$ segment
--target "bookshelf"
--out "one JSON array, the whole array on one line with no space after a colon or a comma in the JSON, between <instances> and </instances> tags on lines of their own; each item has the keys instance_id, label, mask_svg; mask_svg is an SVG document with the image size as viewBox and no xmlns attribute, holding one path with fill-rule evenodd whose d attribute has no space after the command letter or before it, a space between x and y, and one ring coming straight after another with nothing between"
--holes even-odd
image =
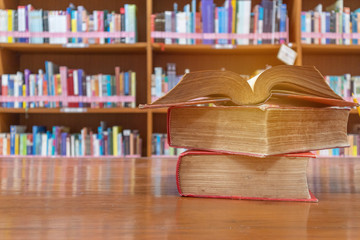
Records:
<instances>
[{"instance_id":1,"label":"bookshelf","mask_svg":"<svg viewBox=\"0 0 360 240\"><path fill-rule=\"evenodd\" d=\"M105 73L112 73L115 66L120 66L125 69L131 69L137 73L136 104L151 103L151 75L155 66L165 67L168 62L176 62L177 72L184 72L188 67L191 71L226 68L231 71L244 74L251 74L254 70L262 68L267 64L274 66L282 64L276 57L280 45L264 45L234 46L230 49L224 48L216 48L210 45L168 45L151 42L151 14L171 9L174 1L160 0L132 0L87 1L75 0L54 1L40 0L35 1L23 0L0 0L0 9L10 8L14 9L18 6L31 3L37 8L49 10L66 8L70 2L76 5L83 5L87 10L104 9L118 12L120 7L127 3L137 4L137 18L138 42L134 44L116 44L90 45L78 48L47 44L0 43L0 74L11 73L28 68L34 71L43 67L44 60L49 60L59 65L63 65L75 68L83 68L88 74ZM121 125L125 128L138 129L143 140L142 156L151 156L151 134L157 132L166 133L166 110L162 109L143 110L128 108L83 109L69 110L56 108L52 109L9 109L1 108L0 113L0 132L9 131L9 126L13 124L23 124L29 126L39 124L50 126L58 124L69 126L73 132L85 126L95 128L102 119L110 125ZM312 9L318 2L328 6L333 0L310 1L304 0L283 0L287 5L289 20L289 37L292 47L298 54L295 65L316 65L323 75L351 73L360 75L360 69L358 65L360 58L360 46L322 45L301 44L301 11ZM353 125L359 122L357 111L352 111L349 122L349 132ZM345 4L353 9L360 7L360 3L355 0L345 1ZM180 10L191 0L177 0ZM224 0L214 0L217 5L223 4ZM252 7L262 1L252 0Z\"/></svg>"}]
</instances>

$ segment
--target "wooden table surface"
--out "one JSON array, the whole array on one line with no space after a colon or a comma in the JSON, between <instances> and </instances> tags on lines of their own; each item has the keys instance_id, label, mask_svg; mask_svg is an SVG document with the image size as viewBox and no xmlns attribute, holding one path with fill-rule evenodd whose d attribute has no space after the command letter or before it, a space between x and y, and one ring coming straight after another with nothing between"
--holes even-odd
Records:
<instances>
[{"instance_id":1,"label":"wooden table surface","mask_svg":"<svg viewBox=\"0 0 360 240\"><path fill-rule=\"evenodd\" d=\"M3 159L0 162L0 239L117 239L360 239L360 159L319 159L311 160L308 171L308 179L310 188L319 199L319 203L276 202L214 199L186 198L179 197L176 187L175 178L176 159L104 159Z\"/></svg>"}]
</instances>

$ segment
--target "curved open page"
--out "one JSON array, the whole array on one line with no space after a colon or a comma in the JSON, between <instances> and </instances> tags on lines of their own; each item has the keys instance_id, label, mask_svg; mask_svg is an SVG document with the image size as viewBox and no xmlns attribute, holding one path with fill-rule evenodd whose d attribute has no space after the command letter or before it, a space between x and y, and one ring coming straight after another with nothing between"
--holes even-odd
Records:
<instances>
[{"instance_id":1,"label":"curved open page","mask_svg":"<svg viewBox=\"0 0 360 240\"><path fill-rule=\"evenodd\" d=\"M307 66L292 66L280 65L266 70L262 73L251 80L247 81L237 74L229 71L207 71L193 72L185 75L175 87L165 95L149 105L142 105L141 108L147 108L166 107L178 105L190 105L213 102L219 105L257 105L262 104L275 97L278 103L290 104L294 101L290 96L295 96L297 102L304 100L307 104L314 102L314 106L318 106L319 103L326 106L355 106L355 103L346 101L336 94L328 85L321 74L315 67Z\"/></svg>"}]
</instances>

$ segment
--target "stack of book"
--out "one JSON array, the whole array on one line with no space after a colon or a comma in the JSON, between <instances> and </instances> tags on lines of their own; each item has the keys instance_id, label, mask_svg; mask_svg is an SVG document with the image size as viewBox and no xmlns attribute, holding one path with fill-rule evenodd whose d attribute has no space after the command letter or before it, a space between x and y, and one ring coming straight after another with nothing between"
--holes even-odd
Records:
<instances>
[{"instance_id":1,"label":"stack of book","mask_svg":"<svg viewBox=\"0 0 360 240\"><path fill-rule=\"evenodd\" d=\"M153 133L152 136L152 155L159 156L176 156L180 154L185 151L185 149L177 148L170 147L167 140L167 134L157 133Z\"/></svg>"},{"instance_id":2,"label":"stack of book","mask_svg":"<svg viewBox=\"0 0 360 240\"><path fill-rule=\"evenodd\" d=\"M213 0L201 0L199 6L196 0L192 0L191 3L185 5L183 11L179 11L176 2L172 11L166 11L152 15L151 23L152 29L152 37L154 42L169 44L229 44L236 45L285 43L287 40L287 6L280 0L262 0L261 3L254 6L253 11L251 11L251 0L225 0L223 6L217 7Z\"/></svg>"},{"instance_id":3,"label":"stack of book","mask_svg":"<svg viewBox=\"0 0 360 240\"><path fill-rule=\"evenodd\" d=\"M137 40L136 5L132 4L125 4L120 10L120 14L113 11L103 10L96 10L89 12L82 6L75 6L71 4L66 10L59 10L51 11L39 9L35 9L31 4L19 6L17 9L0 9L0 43L13 43L17 42L26 43L35 43L40 44L44 43L57 44L77 43L92 44L117 43L135 43ZM124 34L121 38L119 33L133 33L128 35Z\"/></svg>"},{"instance_id":4,"label":"stack of book","mask_svg":"<svg viewBox=\"0 0 360 240\"><path fill-rule=\"evenodd\" d=\"M185 75L174 89L151 104L140 107L168 107L168 146L193 149L180 155L176 174L179 193L183 196L268 200L304 201L316 202L317 200L310 192L307 184L306 169L309 159L316 156L309 151L348 146L347 137L347 123L350 109L355 103L346 101L332 91L320 73L313 67L285 66L277 66L266 70L252 79L246 80L235 73L227 71L211 71L193 72ZM205 102L217 104L212 107L199 107L194 105Z\"/></svg>"},{"instance_id":5,"label":"stack of book","mask_svg":"<svg viewBox=\"0 0 360 240\"><path fill-rule=\"evenodd\" d=\"M22 156L65 156L69 157L88 156L141 156L142 141L138 130L123 129L119 126L107 127L105 122L101 122L97 130L97 133L86 127L81 129L80 133L70 133L70 128L63 126L53 126L50 130L43 126L33 126L31 133L26 133L26 126L22 125L10 125L10 133L0 133L0 155L7 156L17 155Z\"/></svg>"},{"instance_id":6,"label":"stack of book","mask_svg":"<svg viewBox=\"0 0 360 240\"><path fill-rule=\"evenodd\" d=\"M356 45L360 44L360 8L352 12L349 7L344 7L343 0L337 0L335 3L329 6L323 12L323 8L322 4L317 5L315 9L301 13L301 21L302 43L311 44L333 44Z\"/></svg>"},{"instance_id":7,"label":"stack of book","mask_svg":"<svg viewBox=\"0 0 360 240\"><path fill-rule=\"evenodd\" d=\"M25 69L24 72L18 72L15 74L2 74L0 81L0 101L5 108L29 108L44 107L48 108L61 107L135 107L136 87L136 73L132 71L121 72L119 67L115 67L115 75L102 74L90 75L86 75L84 69L70 69L65 66L59 66L50 61L45 61L45 72L41 68L35 73L31 73L30 69Z\"/></svg>"}]
</instances>

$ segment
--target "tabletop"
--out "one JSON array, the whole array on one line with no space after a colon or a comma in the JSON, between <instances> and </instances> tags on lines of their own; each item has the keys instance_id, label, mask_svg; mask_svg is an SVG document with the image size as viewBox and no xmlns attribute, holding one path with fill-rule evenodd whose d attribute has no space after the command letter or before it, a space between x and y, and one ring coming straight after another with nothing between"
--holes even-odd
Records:
<instances>
[{"instance_id":1,"label":"tabletop","mask_svg":"<svg viewBox=\"0 0 360 240\"><path fill-rule=\"evenodd\" d=\"M308 181L310 189L319 200L319 203L258 201L219 199L191 198L180 197L177 191L175 178L176 158L97 159L21 158L0 158L0 239L141 239L322 239L360 239L360 159L352 158L323 158L311 160L308 167Z\"/></svg>"}]
</instances>

